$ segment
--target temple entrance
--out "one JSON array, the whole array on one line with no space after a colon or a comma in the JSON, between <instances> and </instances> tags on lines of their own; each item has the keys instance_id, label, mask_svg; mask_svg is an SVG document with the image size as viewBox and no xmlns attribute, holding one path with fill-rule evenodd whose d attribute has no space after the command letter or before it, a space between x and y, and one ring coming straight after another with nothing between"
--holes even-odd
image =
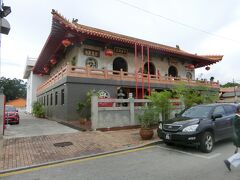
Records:
<instances>
[{"instance_id":1,"label":"temple entrance","mask_svg":"<svg viewBox=\"0 0 240 180\"><path fill-rule=\"evenodd\" d=\"M149 66L150 75L155 75L156 74L156 70L155 65L151 62L150 61ZM147 61L144 65L144 74L148 74L148 64Z\"/></svg>"},{"instance_id":2,"label":"temple entrance","mask_svg":"<svg viewBox=\"0 0 240 180\"><path fill-rule=\"evenodd\" d=\"M113 70L116 71L120 71L121 69L126 72L128 71L128 66L126 60L120 57L118 57L114 59L113 64Z\"/></svg>"},{"instance_id":3,"label":"temple entrance","mask_svg":"<svg viewBox=\"0 0 240 180\"><path fill-rule=\"evenodd\" d=\"M172 66L170 66L168 70L168 76L177 77L178 75L178 73L176 67Z\"/></svg>"}]
</instances>

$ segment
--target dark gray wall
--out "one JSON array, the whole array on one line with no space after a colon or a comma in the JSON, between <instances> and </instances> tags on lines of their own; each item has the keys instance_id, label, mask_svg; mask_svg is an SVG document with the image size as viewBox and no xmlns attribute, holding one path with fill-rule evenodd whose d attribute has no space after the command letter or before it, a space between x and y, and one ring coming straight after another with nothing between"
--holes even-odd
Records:
<instances>
[{"instance_id":1,"label":"dark gray wall","mask_svg":"<svg viewBox=\"0 0 240 180\"><path fill-rule=\"evenodd\" d=\"M71 83L67 83L68 94L67 99L67 108L68 120L75 120L79 119L79 115L77 111L76 112L77 105L79 102L83 102L83 104L86 97L87 92L91 90L95 90L96 92L99 90L106 90L110 93L111 97L115 96L117 90L115 89L117 88L116 86L108 85L101 85L85 84Z\"/></svg>"},{"instance_id":2,"label":"dark gray wall","mask_svg":"<svg viewBox=\"0 0 240 180\"><path fill-rule=\"evenodd\" d=\"M49 118L58 121L68 120L66 121L74 120L78 120L80 116L76 109L79 102L84 102L86 95L89 90L95 90L96 92L99 90L107 90L110 94L111 98L117 98L117 88L122 87L135 88L135 82L123 81L110 80L96 79L85 78L71 77L66 77L46 89L46 91L38 96L38 100L43 103L43 96L46 100L48 94L49 99L47 104L45 99L45 109L46 114ZM151 84L151 88L158 89L170 89L174 86L167 84ZM64 104L61 104L61 90L64 89ZM58 92L58 103L59 104L55 105L55 92ZM52 100L52 106L50 102L51 93L53 97ZM141 87L141 82L139 82L139 90ZM145 81L145 89L147 88L147 84Z\"/></svg>"}]
</instances>

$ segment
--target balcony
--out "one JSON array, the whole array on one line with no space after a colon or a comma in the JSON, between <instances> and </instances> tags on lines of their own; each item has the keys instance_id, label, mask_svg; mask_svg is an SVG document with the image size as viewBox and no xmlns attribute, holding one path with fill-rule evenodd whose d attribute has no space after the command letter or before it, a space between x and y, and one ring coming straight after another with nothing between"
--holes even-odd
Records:
<instances>
[{"instance_id":1,"label":"balcony","mask_svg":"<svg viewBox=\"0 0 240 180\"><path fill-rule=\"evenodd\" d=\"M140 74L136 77L135 73L131 73L122 71L118 71L103 69L93 69L89 67L84 67L72 66L68 64L64 67L61 68L58 72L53 75L45 82L37 88L37 94L38 94L42 93L45 89L53 85L58 81L64 77L68 76L72 77L87 78L103 79L107 80L126 81L131 81L135 82L137 77L138 78L138 82L142 82L142 75ZM184 82L191 86L205 86L211 88L219 88L220 86L218 82L192 80L180 77L173 77L154 75L150 75L150 83L163 84L177 85L180 82ZM143 74L144 82L148 82L148 74Z\"/></svg>"}]
</instances>

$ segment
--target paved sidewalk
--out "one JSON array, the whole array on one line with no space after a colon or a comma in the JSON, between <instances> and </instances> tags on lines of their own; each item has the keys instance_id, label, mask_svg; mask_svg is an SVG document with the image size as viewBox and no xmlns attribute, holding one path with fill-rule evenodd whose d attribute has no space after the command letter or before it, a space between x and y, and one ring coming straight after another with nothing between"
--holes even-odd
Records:
<instances>
[{"instance_id":1,"label":"paved sidewalk","mask_svg":"<svg viewBox=\"0 0 240 180\"><path fill-rule=\"evenodd\" d=\"M55 161L60 161L65 159L81 157L91 155L124 149L132 148L138 146L142 146L151 143L159 141L159 139L155 131L154 139L145 141L141 140L139 133L139 129L129 129L131 130L108 131L107 132L93 131L80 132L64 134L48 135L28 137L13 138L9 139L4 139L4 154L3 161L0 162L0 171L7 170L24 167L32 166L41 164L48 163ZM56 143L60 143L62 142L71 142L69 146L61 147L57 147L53 145Z\"/></svg>"},{"instance_id":2,"label":"paved sidewalk","mask_svg":"<svg viewBox=\"0 0 240 180\"><path fill-rule=\"evenodd\" d=\"M17 125L8 125L8 127L5 131L4 139L5 138L10 138L27 137L32 136L51 135L56 134L73 133L78 132L77 130L70 128L55 121L47 120L49 119L39 118L33 117L32 115L24 113L25 112L20 112L20 123Z\"/></svg>"}]
</instances>

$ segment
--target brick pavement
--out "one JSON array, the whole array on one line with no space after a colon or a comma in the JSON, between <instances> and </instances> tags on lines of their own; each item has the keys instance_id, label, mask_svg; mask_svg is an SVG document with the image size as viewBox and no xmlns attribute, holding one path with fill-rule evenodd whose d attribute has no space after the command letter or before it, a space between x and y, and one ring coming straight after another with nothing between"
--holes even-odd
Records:
<instances>
[{"instance_id":1,"label":"brick pavement","mask_svg":"<svg viewBox=\"0 0 240 180\"><path fill-rule=\"evenodd\" d=\"M130 130L106 131L107 132L95 131L90 131L73 133L52 135L47 135L28 137L4 139L4 147L3 145L4 155L2 161L0 161L0 170L7 170L16 168L25 167L56 161L90 155L123 149L138 146L144 145L149 143L158 141L159 139L155 133L153 140L144 141L140 139L139 133L139 129L132 129ZM61 142L72 142L73 145L62 147L58 147L54 146L54 143L59 143Z\"/></svg>"}]
</instances>

